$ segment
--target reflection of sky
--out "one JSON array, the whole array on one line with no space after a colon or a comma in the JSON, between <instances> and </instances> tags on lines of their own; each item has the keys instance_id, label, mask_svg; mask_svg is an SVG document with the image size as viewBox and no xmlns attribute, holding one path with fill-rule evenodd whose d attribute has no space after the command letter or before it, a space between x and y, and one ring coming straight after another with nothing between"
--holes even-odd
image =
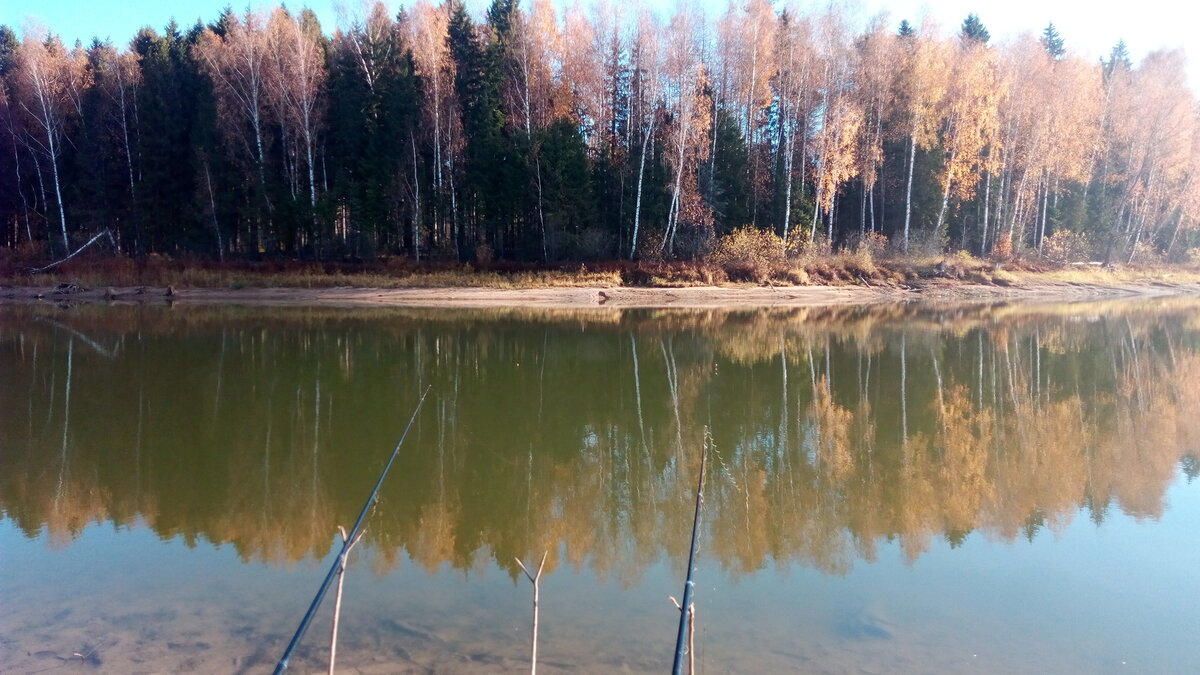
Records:
<instances>
[{"instance_id":1,"label":"reflection of sky","mask_svg":"<svg viewBox=\"0 0 1200 675\"><path fill-rule=\"evenodd\" d=\"M1162 519L1137 521L1114 509L1099 528L1083 512L1059 533L1041 530L1032 541L993 542L976 532L955 549L942 539L932 540L929 551L909 565L898 543L881 544L874 564L857 562L846 577L828 576L793 564L787 569L765 569L731 581L706 557L697 570L700 660L715 671L772 669L807 662L854 669L880 667L888 670L1081 672L1200 672L1200 650L1194 638L1200 623L1200 545L1200 481L1178 481L1168 490ZM52 547L46 534L28 539L5 517L0 530L0 634L22 640L24 610L40 604L64 623L137 611L152 618L169 609L160 628L168 632L188 628L180 607L213 613L235 612L267 634L265 650L274 654L295 625L332 558L287 566L240 562L232 546L216 547L204 542L189 549L179 537L164 541L143 525L126 528L94 523L65 548ZM415 626L440 630L441 650L493 649L520 657L529 592L483 555L467 573L444 565L432 574L407 561L383 577L369 572L370 560L353 564L347 583L346 634L395 625L402 639ZM596 578L590 566L577 571L566 564L542 579L543 659L606 659L605 645L648 660L673 639L675 615L666 598L683 590L679 566L661 561L648 564L632 587ZM322 642L328 629L315 629L310 640Z\"/></svg>"}]
</instances>

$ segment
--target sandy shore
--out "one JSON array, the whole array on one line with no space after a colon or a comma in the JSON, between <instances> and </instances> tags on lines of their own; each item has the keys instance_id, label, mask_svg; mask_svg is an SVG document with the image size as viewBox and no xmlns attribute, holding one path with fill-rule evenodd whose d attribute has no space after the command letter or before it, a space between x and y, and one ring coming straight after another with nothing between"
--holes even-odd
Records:
<instances>
[{"instance_id":1,"label":"sandy shore","mask_svg":"<svg viewBox=\"0 0 1200 675\"><path fill-rule=\"evenodd\" d=\"M61 289L53 287L12 287L0 289L0 303L63 302L156 303L250 305L277 306L416 307L667 308L770 307L866 304L917 301L1081 300L1118 297L1200 295L1200 284L1156 280L1108 282L1070 282L1033 278L1003 286L976 284L946 279L924 280L911 286L733 286L669 288L624 287L553 287L522 289L502 289L479 287L441 288L268 288L248 287L243 289L124 287Z\"/></svg>"}]
</instances>

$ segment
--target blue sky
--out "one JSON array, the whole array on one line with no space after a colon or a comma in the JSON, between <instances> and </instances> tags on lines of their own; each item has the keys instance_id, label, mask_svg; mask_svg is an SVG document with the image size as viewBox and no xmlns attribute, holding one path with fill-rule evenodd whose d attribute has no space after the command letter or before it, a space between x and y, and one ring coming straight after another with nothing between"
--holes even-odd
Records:
<instances>
[{"instance_id":1,"label":"blue sky","mask_svg":"<svg viewBox=\"0 0 1200 675\"><path fill-rule=\"evenodd\" d=\"M886 9L895 25L903 17L916 24L926 14L949 29L957 27L968 12L975 11L997 41L1028 31L1038 32L1053 20L1072 51L1090 59L1107 53L1116 40L1125 39L1135 60L1154 49L1166 47L1184 47L1190 55L1190 80L1194 89L1200 89L1200 41L1197 37L1191 11L1178 0L1144 0L1115 2L1111 0L990 0L965 4L958 0L855 0L846 4L862 20ZM173 16L183 25L190 25L198 18L211 21L227 2L239 10L246 8L244 0L0 0L0 22L14 27L19 32L26 17L35 17L70 44L77 38L87 42L94 36L111 37L115 43L126 43L143 24L160 28ZM317 13L328 32L337 24L336 0L311 0L288 3L293 9L307 4ZM724 11L727 0L699 0L714 16ZM674 6L674 0L648 0L646 4L658 8ZM481 11L488 0L466 0L469 7ZM806 7L821 7L825 3L803 0ZM350 0L343 5L355 9L360 1ZM251 7L269 6L256 0ZM393 9L404 3L386 2Z\"/></svg>"}]
</instances>

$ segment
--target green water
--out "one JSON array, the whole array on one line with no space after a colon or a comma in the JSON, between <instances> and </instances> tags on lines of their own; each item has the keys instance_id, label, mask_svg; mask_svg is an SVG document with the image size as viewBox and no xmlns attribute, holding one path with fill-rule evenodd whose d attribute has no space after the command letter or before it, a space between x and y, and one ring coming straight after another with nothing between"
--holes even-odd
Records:
<instances>
[{"instance_id":1,"label":"green water","mask_svg":"<svg viewBox=\"0 0 1200 675\"><path fill-rule=\"evenodd\" d=\"M1200 480L1200 301L1177 299L1018 307L901 306L739 311L453 311L155 307L0 306L0 672L29 673L55 668L101 672L263 672L277 659L332 559L339 524L349 528L424 388L431 391L349 565L338 654L339 670L366 672L517 672L527 667L531 589L514 560L548 558L541 584L540 664L543 672L665 672L670 668L683 582L702 447L710 446L696 591L696 659L699 672L1200 672ZM295 672L321 672L328 655L327 610L292 661Z\"/></svg>"}]
</instances>

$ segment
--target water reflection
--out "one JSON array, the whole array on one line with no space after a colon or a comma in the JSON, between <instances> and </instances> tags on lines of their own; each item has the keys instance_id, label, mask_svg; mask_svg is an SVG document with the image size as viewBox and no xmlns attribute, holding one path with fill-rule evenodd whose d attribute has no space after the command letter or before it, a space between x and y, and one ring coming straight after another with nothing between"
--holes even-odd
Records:
<instances>
[{"instance_id":1,"label":"water reflection","mask_svg":"<svg viewBox=\"0 0 1200 675\"><path fill-rule=\"evenodd\" d=\"M244 560L289 561L327 554L337 525L350 523L423 388L434 388L369 526L365 540L381 573L406 556L433 571L444 565L470 570L486 554L516 578L515 559L550 550L547 571L567 563L629 584L664 557L680 568L687 551L695 477L705 425L711 429L716 449L706 501L703 551L732 576L792 563L840 574L897 539L913 561L940 538L955 546L973 531L1004 542L1061 529L1082 511L1099 524L1115 509L1138 518L1158 518L1178 470L1196 477L1200 429L1200 347L1195 300L1159 300L1071 307L833 308L731 312L594 312L378 311L176 308L5 308L0 326L0 447L0 510L30 537L47 530L55 545L67 546L89 522L145 523L161 537L232 544Z\"/></svg>"}]
</instances>

